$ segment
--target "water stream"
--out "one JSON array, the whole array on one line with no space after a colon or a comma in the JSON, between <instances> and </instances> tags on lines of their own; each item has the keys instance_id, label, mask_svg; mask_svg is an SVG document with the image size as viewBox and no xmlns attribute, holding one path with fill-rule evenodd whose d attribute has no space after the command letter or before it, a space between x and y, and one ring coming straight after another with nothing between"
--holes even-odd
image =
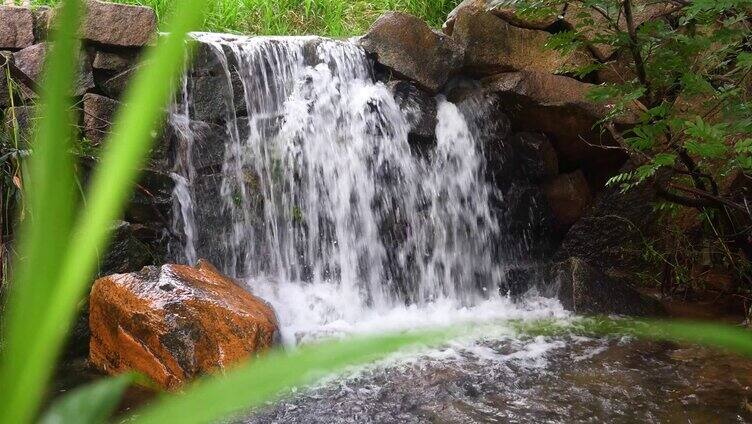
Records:
<instances>
[{"instance_id":1,"label":"water stream","mask_svg":"<svg viewBox=\"0 0 752 424\"><path fill-rule=\"evenodd\" d=\"M417 152L409 143L410 123L388 86L378 81L371 60L353 43L312 37L250 38L215 34L193 34L201 46L198 63L188 73L170 119L180 142L175 154L174 232L184 236L171 246L174 260L190 264L204 257L225 272L246 282L250 290L273 304L279 318L283 342L290 346L326 337L501 319L569 318L556 301L532 294L513 302L504 291L507 268L520 258L518 244L530 241L510 239L489 201L496 189L486 181L483 142L485 103L478 98L455 105L439 95L435 146L427 152ZM341 380L324 383L312 393L273 405L250 420L256 422L593 422L629 417L620 422L663 420L663 404L652 396L665 395L666 402L694 402L682 392L689 385L675 382L676 373L691 372L694 362L679 364L657 343L640 349L631 341L617 339L545 338L524 339L485 335L423 355L399 358ZM723 405L718 410L724 420L744 421L739 404ZM709 422L699 413L672 416L680 422ZM583 381L586 369L602 372L603 380ZM734 399L745 396L744 382L733 385ZM645 387L630 393L629 378ZM621 408L645 408L645 413L627 413ZM625 404L603 402L624 395ZM612 381L614 389L604 389L605 381ZM652 366L659 370L648 383ZM714 399L716 391L700 400Z\"/></svg>"}]
</instances>

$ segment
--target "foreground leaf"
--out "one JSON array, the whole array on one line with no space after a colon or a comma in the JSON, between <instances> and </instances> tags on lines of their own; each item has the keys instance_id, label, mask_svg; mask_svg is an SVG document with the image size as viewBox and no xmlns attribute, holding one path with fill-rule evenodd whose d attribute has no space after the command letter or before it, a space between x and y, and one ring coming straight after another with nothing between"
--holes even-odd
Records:
<instances>
[{"instance_id":1,"label":"foreground leaf","mask_svg":"<svg viewBox=\"0 0 752 424\"><path fill-rule=\"evenodd\" d=\"M31 421L56 357L57 350L68 328L60 325L60 317L46 314L54 304L53 288L61 270L64 253L68 251L69 238L73 220L73 161L69 152L72 145L72 132L69 97L75 73L78 44L75 38L79 20L79 1L66 1L58 13L60 25L53 36L54 41L44 68L44 82L41 88L41 104L38 112L41 118L32 148L29 178L24 184L29 202L29 213L23 223L19 237L20 246L4 321L4 343L0 366L0 422L21 424Z\"/></svg>"},{"instance_id":2,"label":"foreground leaf","mask_svg":"<svg viewBox=\"0 0 752 424\"><path fill-rule=\"evenodd\" d=\"M99 250L105 247L112 222L121 214L139 169L150 149L154 132L170 96L172 84L181 74L186 55L185 32L200 25L206 0L185 0L178 9L171 28L171 34L160 41L149 53L145 64L136 75L125 98L126 108L118 113L103 159L94 176L87 204L76 228L71 230L73 208L72 185L73 173L69 150L67 101L73 79L77 44L75 38L79 20L79 1L70 0L63 2L58 35L49 60L43 94L45 101L33 161L33 219L22 234L21 263L11 291L6 343L0 368L0 422L23 424L32 420L59 351L74 318L77 304L83 295L95 270Z\"/></svg>"},{"instance_id":3,"label":"foreground leaf","mask_svg":"<svg viewBox=\"0 0 752 424\"><path fill-rule=\"evenodd\" d=\"M75 390L55 402L40 420L38 424L67 424L71 423L82 424L99 424L105 422L112 414L114 410L118 405L123 394L130 384L135 381L135 374L125 374L120 376L99 381Z\"/></svg>"}]
</instances>

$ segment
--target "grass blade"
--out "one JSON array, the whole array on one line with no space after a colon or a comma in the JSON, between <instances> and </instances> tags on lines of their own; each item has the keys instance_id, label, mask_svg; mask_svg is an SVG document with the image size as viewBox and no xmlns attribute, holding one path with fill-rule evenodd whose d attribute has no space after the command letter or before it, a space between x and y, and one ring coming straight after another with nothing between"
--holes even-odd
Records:
<instances>
[{"instance_id":1,"label":"grass blade","mask_svg":"<svg viewBox=\"0 0 752 424\"><path fill-rule=\"evenodd\" d=\"M67 424L71 423L84 424L98 424L106 422L120 402L122 396L128 386L136 380L136 374L126 374L113 378L104 379L75 390L55 402L39 421L39 424Z\"/></svg>"},{"instance_id":2,"label":"grass blade","mask_svg":"<svg viewBox=\"0 0 752 424\"><path fill-rule=\"evenodd\" d=\"M125 98L127 106L118 113L113 130L114 136L108 141L104 157L94 176L88 203L74 231L70 231L72 216L72 164L68 153L70 142L61 140L61 134L66 134L68 118L67 102L74 73L76 52L75 33L78 27L79 1L64 1L57 40L50 57L45 95L46 101L34 159L35 167L32 201L36 215L22 237L24 261L20 264L19 276L12 290L5 351L0 366L0 382L3 386L0 407L0 422L25 423L32 419L55 360L75 314L76 304L82 296L96 267L97 252L105 246L111 222L120 215L139 169L152 144L152 135L170 95L172 83L180 75L185 59L185 33L200 25L206 0L185 0L174 17L171 34L150 51L146 65L137 73Z\"/></svg>"},{"instance_id":3,"label":"grass blade","mask_svg":"<svg viewBox=\"0 0 752 424\"><path fill-rule=\"evenodd\" d=\"M65 1L60 11L59 27L53 37L54 42L45 65L41 107L38 113L42 117L32 147L34 152L30 161L30 179L25 185L29 202L29 215L24 221L19 239L21 245L5 320L5 338L0 367L0 422L25 423L30 421L43 394L44 385L50 374L56 354L55 343L61 343L66 328L57 327L57 321L50 323L46 312L54 302L53 285L60 272L63 254L68 251L69 237L73 219L73 163L69 152L72 144L72 130L69 106L79 46L75 38L79 20L79 1ZM37 331L44 326L45 321L54 330L43 335Z\"/></svg>"},{"instance_id":4,"label":"grass blade","mask_svg":"<svg viewBox=\"0 0 752 424\"><path fill-rule=\"evenodd\" d=\"M410 345L434 345L458 335L456 331L447 330L415 334L387 335L355 339L303 347L290 354L277 352L255 360L225 375L198 382L182 395L169 395L135 414L132 422L139 424L160 424L168 422L179 422L183 424L209 423L221 418L242 412L276 398L285 390L314 382L319 377L340 371L346 367L364 364L380 359L391 353Z\"/></svg>"}]
</instances>

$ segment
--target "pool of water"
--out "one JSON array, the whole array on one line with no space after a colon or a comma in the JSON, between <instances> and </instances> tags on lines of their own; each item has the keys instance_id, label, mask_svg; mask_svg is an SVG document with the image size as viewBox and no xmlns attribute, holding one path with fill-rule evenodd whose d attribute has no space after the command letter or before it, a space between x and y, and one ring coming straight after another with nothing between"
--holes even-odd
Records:
<instances>
[{"instance_id":1,"label":"pool of water","mask_svg":"<svg viewBox=\"0 0 752 424\"><path fill-rule=\"evenodd\" d=\"M484 339L471 343L452 344L416 357L394 360L320 385L311 391L294 394L242 421L249 423L609 423L653 422L662 423L719 423L752 422L752 361L708 349L614 337L606 338L548 337Z\"/></svg>"}]
</instances>

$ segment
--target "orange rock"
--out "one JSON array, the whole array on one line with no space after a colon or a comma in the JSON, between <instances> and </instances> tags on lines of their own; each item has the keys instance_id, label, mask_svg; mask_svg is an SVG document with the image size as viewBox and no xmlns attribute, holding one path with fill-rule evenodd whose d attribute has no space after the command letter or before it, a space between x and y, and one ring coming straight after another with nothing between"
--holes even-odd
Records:
<instances>
[{"instance_id":1,"label":"orange rock","mask_svg":"<svg viewBox=\"0 0 752 424\"><path fill-rule=\"evenodd\" d=\"M278 335L277 321L273 309L263 301L243 289L233 280L221 274L208 262L200 261L197 267L178 265L165 265L161 267L147 267L137 273L112 275L97 280L92 289L90 300L90 326L91 330L90 359L97 368L112 374L135 370L147 375L164 388L173 390L201 374L218 371L272 347Z\"/></svg>"}]
</instances>

